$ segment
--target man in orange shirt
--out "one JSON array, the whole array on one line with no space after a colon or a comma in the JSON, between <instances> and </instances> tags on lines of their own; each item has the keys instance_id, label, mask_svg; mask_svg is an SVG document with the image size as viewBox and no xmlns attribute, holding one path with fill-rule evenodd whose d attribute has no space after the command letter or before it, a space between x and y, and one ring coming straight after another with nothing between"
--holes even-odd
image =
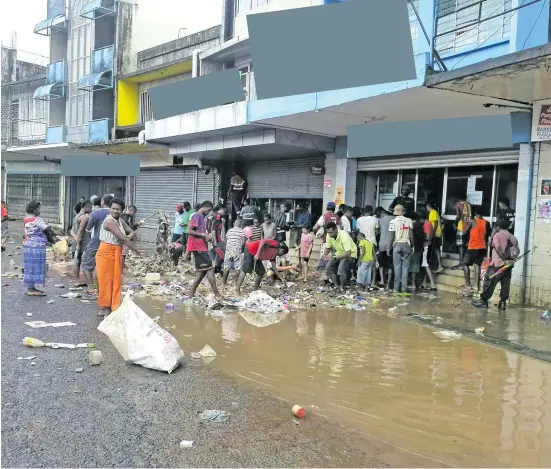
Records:
<instances>
[{"instance_id":1,"label":"man in orange shirt","mask_svg":"<svg viewBox=\"0 0 551 469\"><path fill-rule=\"evenodd\" d=\"M474 218L468 223L466 233L469 233L468 249L463 260L463 267L466 283L464 287L471 288L470 273L470 266L475 265L475 270L476 282L477 290L480 290L480 267L487 253L487 240L490 235L490 230L489 223L483 218L480 210L476 210Z\"/></svg>"}]
</instances>

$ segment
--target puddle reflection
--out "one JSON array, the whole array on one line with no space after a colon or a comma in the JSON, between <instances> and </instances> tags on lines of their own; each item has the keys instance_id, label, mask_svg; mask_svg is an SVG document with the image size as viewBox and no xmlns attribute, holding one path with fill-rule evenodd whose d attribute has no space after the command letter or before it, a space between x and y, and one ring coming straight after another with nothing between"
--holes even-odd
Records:
<instances>
[{"instance_id":1,"label":"puddle reflection","mask_svg":"<svg viewBox=\"0 0 551 469\"><path fill-rule=\"evenodd\" d=\"M258 387L292 403L299 403L312 412L331 417L346 426L415 452L456 466L479 467L549 467L551 460L551 364L484 344L463 339L443 342L428 329L405 321L363 311L313 309L267 316L246 312L230 313L225 317L205 317L204 311L182 305L178 311L161 314L160 324L170 330L187 352L200 350L207 343L219 354L210 364L235 377L247 386ZM153 303L147 300L136 300L148 311Z\"/></svg>"}]
</instances>

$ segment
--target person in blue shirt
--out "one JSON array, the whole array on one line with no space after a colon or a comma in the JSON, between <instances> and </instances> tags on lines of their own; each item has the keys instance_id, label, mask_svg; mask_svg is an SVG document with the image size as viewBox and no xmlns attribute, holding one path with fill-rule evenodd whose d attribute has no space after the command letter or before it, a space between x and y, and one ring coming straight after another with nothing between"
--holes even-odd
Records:
<instances>
[{"instance_id":1,"label":"person in blue shirt","mask_svg":"<svg viewBox=\"0 0 551 469\"><path fill-rule=\"evenodd\" d=\"M103 222L110 212L109 205L114 196L106 193L101 200L101 209L91 213L88 223L85 230L91 233L91 238L82 256L81 266L87 285L87 294L91 295L95 294L93 275L94 270L96 266L96 254L100 244L99 235Z\"/></svg>"}]
</instances>

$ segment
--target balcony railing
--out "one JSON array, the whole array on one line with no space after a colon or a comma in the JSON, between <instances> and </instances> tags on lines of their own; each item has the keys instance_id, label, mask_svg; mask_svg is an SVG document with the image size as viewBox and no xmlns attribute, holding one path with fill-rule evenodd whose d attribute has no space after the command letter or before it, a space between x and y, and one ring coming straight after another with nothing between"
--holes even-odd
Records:
<instances>
[{"instance_id":1,"label":"balcony railing","mask_svg":"<svg viewBox=\"0 0 551 469\"><path fill-rule=\"evenodd\" d=\"M45 144L54 144L61 143L65 142L66 130L64 125L57 126L47 127L46 132Z\"/></svg>"},{"instance_id":2,"label":"balcony railing","mask_svg":"<svg viewBox=\"0 0 551 469\"><path fill-rule=\"evenodd\" d=\"M105 89L113 88L113 76L114 54L114 46L113 45L94 50L91 57L91 73L81 78L78 83L78 88L82 90L92 92Z\"/></svg>"},{"instance_id":3,"label":"balcony railing","mask_svg":"<svg viewBox=\"0 0 551 469\"><path fill-rule=\"evenodd\" d=\"M46 79L46 85L40 87L36 89L32 97L37 100L49 101L50 100L64 98L66 85L65 80L66 75L65 70L65 61L62 60L48 65Z\"/></svg>"},{"instance_id":4,"label":"balcony railing","mask_svg":"<svg viewBox=\"0 0 551 469\"><path fill-rule=\"evenodd\" d=\"M111 127L111 119L108 118L93 120L88 123L88 143L100 143L105 142L109 140L109 135Z\"/></svg>"}]
</instances>

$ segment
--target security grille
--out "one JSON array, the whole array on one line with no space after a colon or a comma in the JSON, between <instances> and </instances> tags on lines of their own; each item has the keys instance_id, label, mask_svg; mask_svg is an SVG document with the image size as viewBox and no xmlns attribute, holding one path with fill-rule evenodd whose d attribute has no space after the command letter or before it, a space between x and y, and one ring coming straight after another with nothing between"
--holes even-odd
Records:
<instances>
[{"instance_id":1,"label":"security grille","mask_svg":"<svg viewBox=\"0 0 551 469\"><path fill-rule=\"evenodd\" d=\"M70 4L69 21L67 74L68 78L67 111L67 141L75 143L85 143L88 137L87 126L92 117L92 105L93 93L77 89L79 79L91 72L90 60L93 46L92 41L94 25L92 21L83 17L79 16L80 8L89 0L72 0Z\"/></svg>"},{"instance_id":2,"label":"security grille","mask_svg":"<svg viewBox=\"0 0 551 469\"><path fill-rule=\"evenodd\" d=\"M450 53L469 47L474 47L486 43L490 40L496 40L508 37L510 33L510 23L512 13L504 13L512 8L512 0L437 0L436 11L436 25L435 46L437 51L443 54ZM482 21L493 16L497 17L489 20Z\"/></svg>"},{"instance_id":3,"label":"security grille","mask_svg":"<svg viewBox=\"0 0 551 469\"><path fill-rule=\"evenodd\" d=\"M7 202L10 215L17 217L24 217L26 212L26 206L29 201L34 200L41 202L41 217L51 223L59 223L60 219L59 197L60 193L60 176L56 174L7 174Z\"/></svg>"},{"instance_id":4,"label":"security grille","mask_svg":"<svg viewBox=\"0 0 551 469\"><path fill-rule=\"evenodd\" d=\"M148 122L153 120L153 116L151 104L147 90L140 93L139 106L139 122L143 124L143 123Z\"/></svg>"}]
</instances>

